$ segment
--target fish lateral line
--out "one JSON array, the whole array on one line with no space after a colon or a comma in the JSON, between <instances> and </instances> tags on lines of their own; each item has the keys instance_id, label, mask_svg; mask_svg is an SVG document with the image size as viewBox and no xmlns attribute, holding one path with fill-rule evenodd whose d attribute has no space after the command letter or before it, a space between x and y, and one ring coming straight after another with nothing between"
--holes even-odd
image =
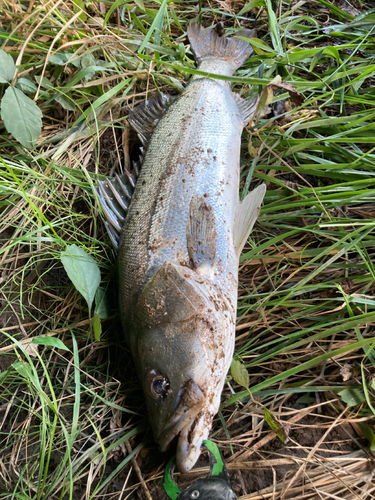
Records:
<instances>
[{"instance_id":1,"label":"fish lateral line","mask_svg":"<svg viewBox=\"0 0 375 500\"><path fill-rule=\"evenodd\" d=\"M265 190L264 185L251 192L243 202L239 202L239 170L241 135L244 124L251 121L257 107L258 97L246 100L231 92L229 84L213 79L193 77L186 90L175 99L159 95L136 107L129 115L129 123L137 131L146 151L133 171L98 183L99 200L106 217L111 240L118 249L121 318L145 395L149 417L156 441L164 451L178 435L176 462L181 473L190 470L198 459L202 443L208 437L214 417L219 409L221 394L233 355L238 284L238 259L258 215ZM231 75L251 55L252 49L248 42L239 38L219 37L215 31L192 23L188 29L189 40L200 70L214 74ZM253 35L249 30L234 34L248 38Z\"/></svg>"}]
</instances>

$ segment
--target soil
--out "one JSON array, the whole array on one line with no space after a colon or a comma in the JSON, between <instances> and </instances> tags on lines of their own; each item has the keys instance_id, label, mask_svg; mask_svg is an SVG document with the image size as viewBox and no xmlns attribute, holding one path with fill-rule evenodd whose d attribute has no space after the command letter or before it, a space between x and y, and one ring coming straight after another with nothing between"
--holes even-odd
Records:
<instances>
[{"instance_id":1,"label":"soil","mask_svg":"<svg viewBox=\"0 0 375 500\"><path fill-rule=\"evenodd\" d=\"M253 493L271 486L281 481L287 481L300 468L302 461L307 459L314 446L325 436L315 455L317 463L354 452L360 447L366 450L366 441L359 439L350 425L346 424L336 426L327 433L327 429L322 426L322 420L332 419L331 413L328 409L327 414L308 415L291 428L286 444L276 437L271 440L256 453L242 461L240 456L238 461L231 461L231 452L229 448L224 449L224 459L226 463L231 486L235 494L239 497ZM162 476L171 454L161 454L151 442L138 453L136 460L153 500L164 500L168 499L163 486ZM114 499L125 498L133 489L133 485L139 483L139 478L135 472L130 472L131 466L129 465L123 468L107 492ZM186 489L194 481L199 478L208 477L208 453L204 452L201 456L193 470L186 474L174 473L173 478L181 490ZM105 475L109 475L123 458L119 456L107 464ZM294 397L288 409L303 409ZM245 454L255 448L258 440L243 450ZM139 498L148 499L142 490L138 490ZM123 492L124 498L119 494L123 487L126 480L127 487ZM215 436L215 427L219 429L221 424L217 421L212 432ZM133 449L138 443L132 441L131 445ZM279 465L275 465L275 461L284 462ZM270 431L266 428L262 436ZM238 447L234 444L234 451L238 451ZM220 438L225 439L224 435Z\"/></svg>"},{"instance_id":2,"label":"soil","mask_svg":"<svg viewBox=\"0 0 375 500\"><path fill-rule=\"evenodd\" d=\"M284 444L276 435L257 450L257 445L270 431L266 423L259 437L248 444L241 435L252 429L252 418L250 414L229 428L233 443L234 458L229 446L225 444L221 447L227 467L233 492L239 497L273 486L279 482L286 481L301 467L301 461L306 460L316 444L325 436L314 453L315 463L351 453L360 449L366 450L366 441L360 439L354 429L348 424L336 425L325 435L329 426L338 415L339 409L326 404L321 407L321 413L310 414L290 426L288 438ZM145 438L147 443L135 458L153 500L166 500L167 496L164 490L162 476L172 452L162 454L153 443L150 431L129 442L132 450ZM114 337L108 341L117 347L110 350L109 364L112 368L114 379L124 379L124 385L133 387L134 395L127 395L127 405L144 415L145 411L144 403L127 347L119 348L121 341ZM106 498L122 500L134 490L134 486L139 483L139 478L131 462L122 469L106 488ZM61 265L52 260L45 263L43 269L43 283L52 291L62 297L71 283ZM12 307L0 300L0 329L15 327L14 331L18 333L20 307L16 300L12 302ZM208 475L208 453L203 453L192 472L183 475L175 474L174 478L182 490L195 480ZM105 146L101 160L108 170L112 169L107 152L116 147L112 131L108 131L102 136ZM107 462L103 476L104 480L115 470L124 458L124 450L118 450ZM307 406L299 402L296 395L287 400L283 411L299 410L303 411ZM216 417L212 434L220 443L228 443L220 422ZM74 485L73 499L78 500L84 496L86 489L86 479ZM4 371L17 359L12 355L0 355L0 371ZM10 423L16 412L11 410L3 424L2 433L11 428ZM58 451L51 454L51 468L57 467L61 458ZM30 299L36 310L40 304L40 296L34 292ZM0 234L0 243L8 240L11 236L11 229ZM142 489L138 487L137 494L140 499L149 500ZM35 321L35 317L26 316L21 323L25 324ZM120 332L118 317L113 326L113 332ZM3 334L0 338L1 346L7 345L7 339ZM288 181L299 182L292 174L288 174ZM18 420L26 419L27 415L20 412L17 416ZM21 338L31 330L26 329L18 338ZM286 429L288 417L284 417L283 422ZM312 176L306 181L315 183ZM3 279L6 278L6 269L3 269ZM137 153L135 148L131 155L136 157ZM91 359L91 363L97 363L96 359ZM22 452L18 457L22 462ZM93 481L92 489L98 480ZM28 448L28 453L32 452L32 448ZM130 372L132 380L128 381ZM69 500L67 494L64 499Z\"/></svg>"},{"instance_id":3,"label":"soil","mask_svg":"<svg viewBox=\"0 0 375 500\"><path fill-rule=\"evenodd\" d=\"M242 435L252 429L253 421L250 415L229 428L233 443L233 450L236 455L234 461L219 419L216 418L213 428L214 439L224 444L222 448L232 488L237 496L248 495L276 484L277 482L290 479L291 475L301 467L301 463L309 458L315 446L322 441L313 453L316 464L363 449L368 456L367 440L359 438L354 427L347 423L330 426L342 410L333 403L323 405L318 409L290 426L287 442L283 443L276 435L257 450L257 444L271 432L266 423L259 437L248 444ZM167 498L162 482L162 475L172 453L162 454L153 443L151 433L147 432L129 443L133 450L144 438L147 443L137 455L136 460L153 500L163 500ZM127 358L124 371L123 359L119 358L118 340L114 341L116 347L112 353L113 359L107 360L114 369L112 375L115 379L127 378L126 383L132 387L134 393L127 397L127 405L144 415L144 405L138 384L134 375L126 346L119 354ZM139 482L139 478L131 463L123 468L110 483L103 497L115 500L124 500ZM111 128L102 135L101 144L100 172L106 176L114 167L121 168L118 163L118 155L113 153L121 142L121 129L116 129L116 141ZM20 339L29 334L33 327L25 327L20 334L19 323L20 305L15 298L10 305L0 297L0 328L16 333ZM44 284L61 296L65 293L69 280L62 266L51 260L45 263L43 279ZM199 477L207 477L207 453L203 453L193 471L188 474L173 476L181 489L186 488L191 482ZM23 317L22 324L34 323L38 318L37 310L40 306L41 296L34 292L26 297L35 312L33 317L28 314ZM124 450L119 450L108 461L103 475L104 479L110 475L124 458ZM290 397L283 409L285 413L290 410L304 410L307 406L299 402L297 396ZM0 354L0 372L4 372L17 359L12 354ZM86 478L74 485L73 500L84 498L86 488ZM132 160L137 160L139 152L133 132L130 139L132 146L128 154ZM10 431L15 410L9 412L2 424L2 433ZM0 246L12 237L12 230L8 229L0 233ZM59 452L54 452L51 457L51 468L56 467L61 459ZM294 174L284 174L283 178L292 183L299 183L300 179ZM10 343L4 334L0 334L0 347L5 347ZM140 487L137 491L138 498L148 500L146 495ZM305 182L315 185L315 177L305 176ZM3 267L0 279L7 280L7 268ZM18 420L26 419L27 415L20 412L17 416ZM123 163L124 153L121 146L119 153ZM113 330L119 330L119 324L115 322ZM287 423L288 417L283 417L283 425ZM89 164L87 170L93 170L94 166ZM193 472L204 467L203 471ZM372 497L362 496L364 500Z\"/></svg>"},{"instance_id":4,"label":"soil","mask_svg":"<svg viewBox=\"0 0 375 500\"><path fill-rule=\"evenodd\" d=\"M240 454L236 460L232 460L232 455L228 446L224 447L224 458L227 463L231 486L235 494L239 497L253 493L289 479L301 467L301 460L308 458L310 452L324 435L324 438L314 455L317 462L348 454L361 448L366 449L366 441L359 439L356 433L349 424L337 425L325 435L327 421L331 423L338 410L331 411L329 405L323 405L321 414L308 415L296 424L292 425L286 443L275 437L259 449L249 456L249 453L270 430L264 428L260 437L243 448L243 444L233 446L234 452ZM171 453L161 454L153 443L151 433L145 434L148 444L137 455L136 460L153 500L167 500L166 496L161 478ZM134 485L139 484L139 478L130 463L111 481L106 490L106 498L122 500L134 490ZM46 264L44 271L50 267L43 277L44 284L61 294L69 283L67 276L62 266L52 262ZM0 329L14 327L14 332L18 332L20 307L16 299L12 303L12 308L0 299ZM200 477L207 477L207 454L202 454L194 470L206 467L203 471L183 475L175 474L175 480L183 490L196 479ZM103 477L104 479L110 475L124 458L124 452L120 450L107 462ZM234 426L229 429L233 439L252 428L252 418L250 416L238 423L238 429ZM127 399L127 405L138 410L143 407L137 380L133 377L132 383L136 393L133 403ZM73 499L78 500L84 496L86 489L86 479L74 485ZM4 372L16 360L15 356L2 354L0 358L0 371ZM216 439L224 443L228 441L217 418L212 432ZM10 411L3 423L2 433L9 431L16 411ZM304 406L294 397L288 400L287 410L303 410ZM120 366L112 375L117 379L124 376L119 359L112 359L109 366ZM61 458L58 452L54 452L51 457L51 468L57 467ZM140 487L137 491L138 498L149 500ZM22 322L26 324L35 321L35 317L25 316ZM2 333L0 340L2 348L8 344L7 338ZM144 435L130 442L130 446L134 449ZM37 309L39 297L35 292L31 298ZM11 236L8 232L0 235L0 240L4 241ZM16 417L20 420L25 419L27 415L21 412ZM20 338L29 333L27 328ZM281 464L275 464L275 460L280 460ZM27 453L31 453L33 448L29 448ZM22 452L18 460L22 460ZM94 480L93 488L98 480ZM126 372L131 373L131 367ZM64 499L69 500L67 494Z\"/></svg>"}]
</instances>

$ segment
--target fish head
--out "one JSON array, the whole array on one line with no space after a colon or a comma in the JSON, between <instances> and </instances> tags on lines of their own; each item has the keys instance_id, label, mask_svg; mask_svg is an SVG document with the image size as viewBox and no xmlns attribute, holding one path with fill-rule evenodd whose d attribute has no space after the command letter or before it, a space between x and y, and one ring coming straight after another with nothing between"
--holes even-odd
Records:
<instances>
[{"instance_id":1,"label":"fish head","mask_svg":"<svg viewBox=\"0 0 375 500\"><path fill-rule=\"evenodd\" d=\"M133 337L132 350L146 399L150 422L153 428L155 439L162 451L166 450L173 441L177 440L176 464L180 471L188 471L195 463L199 456L202 441L208 437L214 415L218 412L221 393L232 357L235 313L210 282L191 269L166 262L146 285L135 308L134 324L137 332Z\"/></svg>"}]
</instances>

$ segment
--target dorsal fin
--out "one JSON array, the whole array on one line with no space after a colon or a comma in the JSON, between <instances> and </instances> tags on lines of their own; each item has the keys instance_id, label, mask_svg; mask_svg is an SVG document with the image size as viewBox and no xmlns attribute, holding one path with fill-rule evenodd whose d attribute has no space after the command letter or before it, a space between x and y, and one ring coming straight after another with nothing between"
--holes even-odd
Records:
<instances>
[{"instance_id":1,"label":"dorsal fin","mask_svg":"<svg viewBox=\"0 0 375 500\"><path fill-rule=\"evenodd\" d=\"M165 113L169 104L176 98L168 94L159 93L155 95L148 100L135 107L129 114L128 120L130 125L135 129L143 145L146 147L157 124Z\"/></svg>"},{"instance_id":2,"label":"dorsal fin","mask_svg":"<svg viewBox=\"0 0 375 500\"><path fill-rule=\"evenodd\" d=\"M97 191L99 202L106 219L104 222L113 246L117 252L119 241L120 233L123 226L132 195L135 184L138 175L138 171L135 167L132 174L127 171L121 175L116 174L115 178L108 178L104 181L98 181Z\"/></svg>"},{"instance_id":3,"label":"dorsal fin","mask_svg":"<svg viewBox=\"0 0 375 500\"><path fill-rule=\"evenodd\" d=\"M115 178L108 178L104 181L98 181L97 193L99 198L99 202L106 219L104 222L113 246L117 251L119 242L120 234L141 167L143 159L144 148L141 148L141 154L138 161L133 163L133 169L132 173L126 170L124 174L120 175L116 174ZM130 112L128 120L130 125L135 129L144 146L147 146L150 137L157 124L166 111L167 106L176 98L167 94L157 94L148 100L137 106Z\"/></svg>"},{"instance_id":4,"label":"dorsal fin","mask_svg":"<svg viewBox=\"0 0 375 500\"><path fill-rule=\"evenodd\" d=\"M238 204L236 215L234 229L234 244L237 254L240 255L250 233L260 212L262 201L266 191L266 184L262 184L247 195L243 201Z\"/></svg>"}]
</instances>

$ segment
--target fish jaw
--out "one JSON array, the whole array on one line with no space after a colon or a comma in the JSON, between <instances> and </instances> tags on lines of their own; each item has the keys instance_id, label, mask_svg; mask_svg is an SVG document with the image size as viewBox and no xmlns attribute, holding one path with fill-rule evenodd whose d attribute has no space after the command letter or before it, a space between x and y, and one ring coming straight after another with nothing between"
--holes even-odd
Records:
<instances>
[{"instance_id":1,"label":"fish jaw","mask_svg":"<svg viewBox=\"0 0 375 500\"><path fill-rule=\"evenodd\" d=\"M177 405L175 410L167 422L163 430L156 439L159 444L161 451L166 451L169 445L176 435L180 435L180 439L185 434L187 429L191 428L196 418L202 411L205 405L205 396L196 383L190 379L184 386L177 398Z\"/></svg>"},{"instance_id":2,"label":"fish jaw","mask_svg":"<svg viewBox=\"0 0 375 500\"><path fill-rule=\"evenodd\" d=\"M177 446L176 461L177 469L182 473L186 473L194 466L198 459L200 454L202 442L207 439L210 431L214 414L208 411L199 413L193 421L189 425L185 426L180 434Z\"/></svg>"},{"instance_id":3,"label":"fish jaw","mask_svg":"<svg viewBox=\"0 0 375 500\"><path fill-rule=\"evenodd\" d=\"M161 451L166 451L174 438L178 435L178 439L176 457L176 464L179 471L183 473L188 472L195 464L199 456L202 443L208 436L211 428L213 417L217 410L211 411L207 407L207 398L197 385L193 380L189 380L185 385L182 395L175 411L156 440L160 447Z\"/></svg>"}]
</instances>

